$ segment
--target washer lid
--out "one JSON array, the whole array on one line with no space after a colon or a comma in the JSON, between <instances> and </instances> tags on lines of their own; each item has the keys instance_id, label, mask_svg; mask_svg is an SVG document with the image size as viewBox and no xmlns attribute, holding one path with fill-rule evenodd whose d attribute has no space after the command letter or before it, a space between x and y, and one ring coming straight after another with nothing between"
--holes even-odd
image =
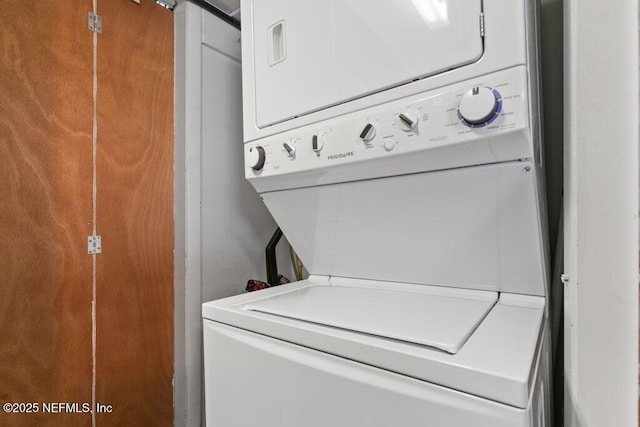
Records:
<instances>
[{"instance_id":1,"label":"washer lid","mask_svg":"<svg viewBox=\"0 0 640 427\"><path fill-rule=\"evenodd\" d=\"M416 286L408 286L402 290L344 286L322 285L315 285L249 303L243 309L295 319L357 332L433 347L453 354L457 353L499 299L496 292Z\"/></svg>"}]
</instances>

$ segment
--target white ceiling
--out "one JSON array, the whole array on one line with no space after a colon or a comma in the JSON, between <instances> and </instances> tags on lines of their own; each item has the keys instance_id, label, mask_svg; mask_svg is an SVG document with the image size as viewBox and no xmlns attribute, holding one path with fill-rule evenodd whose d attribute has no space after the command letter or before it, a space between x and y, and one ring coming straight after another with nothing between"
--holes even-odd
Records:
<instances>
[{"instance_id":1,"label":"white ceiling","mask_svg":"<svg viewBox=\"0 0 640 427\"><path fill-rule=\"evenodd\" d=\"M240 21L240 0L205 0L210 4L231 17L232 17L238 21Z\"/></svg>"}]
</instances>

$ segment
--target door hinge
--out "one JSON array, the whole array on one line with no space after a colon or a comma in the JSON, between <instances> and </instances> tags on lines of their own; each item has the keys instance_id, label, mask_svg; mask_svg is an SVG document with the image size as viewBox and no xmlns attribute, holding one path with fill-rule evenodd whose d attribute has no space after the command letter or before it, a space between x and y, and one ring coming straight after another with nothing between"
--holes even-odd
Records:
<instances>
[{"instance_id":1,"label":"door hinge","mask_svg":"<svg viewBox=\"0 0 640 427\"><path fill-rule=\"evenodd\" d=\"M156 3L171 11L173 11L176 6L176 0L155 0Z\"/></svg>"},{"instance_id":2,"label":"door hinge","mask_svg":"<svg viewBox=\"0 0 640 427\"><path fill-rule=\"evenodd\" d=\"M101 252L101 236L88 236L87 241L87 246L88 254L100 254Z\"/></svg>"},{"instance_id":3,"label":"door hinge","mask_svg":"<svg viewBox=\"0 0 640 427\"><path fill-rule=\"evenodd\" d=\"M100 34L102 33L102 17L99 15L95 14L91 12L88 12L88 28L89 30L97 33Z\"/></svg>"},{"instance_id":4,"label":"door hinge","mask_svg":"<svg viewBox=\"0 0 640 427\"><path fill-rule=\"evenodd\" d=\"M482 11L480 14L479 20L480 18L480 33L481 37L485 38L485 19L484 14Z\"/></svg>"},{"instance_id":5,"label":"door hinge","mask_svg":"<svg viewBox=\"0 0 640 427\"><path fill-rule=\"evenodd\" d=\"M569 281L569 275L565 273L562 273L560 279L561 277L561 282L566 285Z\"/></svg>"}]
</instances>

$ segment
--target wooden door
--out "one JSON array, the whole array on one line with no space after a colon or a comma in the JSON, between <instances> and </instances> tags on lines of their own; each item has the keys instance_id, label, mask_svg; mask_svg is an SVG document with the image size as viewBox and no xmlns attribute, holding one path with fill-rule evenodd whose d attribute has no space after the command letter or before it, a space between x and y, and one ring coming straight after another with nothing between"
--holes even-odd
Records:
<instances>
[{"instance_id":1,"label":"wooden door","mask_svg":"<svg viewBox=\"0 0 640 427\"><path fill-rule=\"evenodd\" d=\"M92 259L87 254L86 240L92 229L92 39L86 27L86 16L90 2L83 0L34 3L14 1L4 4L0 17L0 403L38 403L38 413L9 413L0 410L0 425L90 425L90 415L70 413L43 413L42 402L91 402L92 378Z\"/></svg>"},{"instance_id":2,"label":"wooden door","mask_svg":"<svg viewBox=\"0 0 640 427\"><path fill-rule=\"evenodd\" d=\"M173 14L149 0L136 4L130 1L100 0L98 10L106 25L98 45L98 80L97 225L103 240L103 252L99 258L97 275L97 320L96 401L112 404L115 412L98 414L98 425L108 420L110 425L160 426L173 424L173 207Z\"/></svg>"},{"instance_id":3,"label":"wooden door","mask_svg":"<svg viewBox=\"0 0 640 427\"><path fill-rule=\"evenodd\" d=\"M173 189L173 15L150 0L142 0L140 5L126 0L73 0L33 3L9 0L0 14L0 404L23 403L10 409L28 413L10 413L0 408L0 426L172 425L173 421L172 399L173 351ZM103 20L103 33L96 35L87 28L87 14L95 5ZM103 253L94 256L87 253L87 238L94 232L102 237ZM103 404L106 412L93 415L84 405Z\"/></svg>"}]
</instances>

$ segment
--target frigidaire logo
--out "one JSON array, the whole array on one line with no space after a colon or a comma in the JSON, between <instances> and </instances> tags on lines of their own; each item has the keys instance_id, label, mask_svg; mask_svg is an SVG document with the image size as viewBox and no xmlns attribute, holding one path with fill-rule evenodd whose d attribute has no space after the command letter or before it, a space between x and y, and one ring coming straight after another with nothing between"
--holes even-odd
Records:
<instances>
[{"instance_id":1,"label":"frigidaire logo","mask_svg":"<svg viewBox=\"0 0 640 427\"><path fill-rule=\"evenodd\" d=\"M348 152L332 155L327 156L328 160L332 160L344 158L352 156L354 156L354 152L352 151Z\"/></svg>"}]
</instances>

